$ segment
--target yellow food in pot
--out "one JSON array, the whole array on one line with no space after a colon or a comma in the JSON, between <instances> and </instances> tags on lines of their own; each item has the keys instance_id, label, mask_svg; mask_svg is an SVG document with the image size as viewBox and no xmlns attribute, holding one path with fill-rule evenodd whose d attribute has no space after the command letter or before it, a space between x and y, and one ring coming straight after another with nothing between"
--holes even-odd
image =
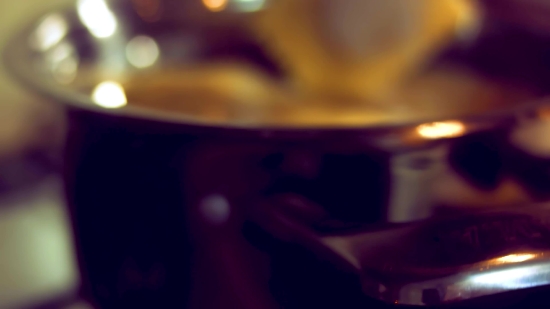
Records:
<instances>
[{"instance_id":1,"label":"yellow food in pot","mask_svg":"<svg viewBox=\"0 0 550 309\"><path fill-rule=\"evenodd\" d=\"M378 0L371 1L359 0L279 0L273 1L270 8L260 13L253 19L251 28L262 42L269 53L283 65L289 74L295 88L304 94L332 98L379 99L389 93L407 76L458 35L464 35L478 20L475 2L468 0Z\"/></svg>"}]
</instances>

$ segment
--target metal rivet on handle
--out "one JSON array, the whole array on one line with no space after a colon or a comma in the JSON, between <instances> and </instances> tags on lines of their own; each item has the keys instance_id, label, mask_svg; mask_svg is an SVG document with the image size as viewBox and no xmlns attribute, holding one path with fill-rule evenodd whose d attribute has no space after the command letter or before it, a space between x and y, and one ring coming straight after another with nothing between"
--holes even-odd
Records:
<instances>
[{"instance_id":1,"label":"metal rivet on handle","mask_svg":"<svg viewBox=\"0 0 550 309\"><path fill-rule=\"evenodd\" d=\"M227 222L230 216L231 209L229 203L225 197L221 195L215 194L216 195L211 195L203 199L199 207L200 212L206 221L210 222L209 223L218 225Z\"/></svg>"}]
</instances>

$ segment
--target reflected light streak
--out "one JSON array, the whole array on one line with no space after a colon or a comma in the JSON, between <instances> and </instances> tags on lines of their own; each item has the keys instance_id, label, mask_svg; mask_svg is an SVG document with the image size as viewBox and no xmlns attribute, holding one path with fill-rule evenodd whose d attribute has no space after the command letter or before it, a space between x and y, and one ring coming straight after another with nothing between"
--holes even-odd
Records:
<instances>
[{"instance_id":1,"label":"reflected light streak","mask_svg":"<svg viewBox=\"0 0 550 309\"><path fill-rule=\"evenodd\" d=\"M151 66L158 60L160 52L159 53L159 48L155 40L150 37L146 36L136 36L127 44L126 51L126 56L128 61L134 66L138 68L143 68Z\"/></svg>"},{"instance_id":2,"label":"reflected light streak","mask_svg":"<svg viewBox=\"0 0 550 309\"><path fill-rule=\"evenodd\" d=\"M505 256L495 259L494 261L498 263L502 263L506 264L511 263L517 263L522 262L533 259L537 256L534 254L512 254L510 255Z\"/></svg>"},{"instance_id":3,"label":"reflected light streak","mask_svg":"<svg viewBox=\"0 0 550 309\"><path fill-rule=\"evenodd\" d=\"M116 32L117 26L117 21L112 11L108 7L104 0L79 0L77 4L78 15L83 23L96 38L106 38L111 36Z\"/></svg>"},{"instance_id":4,"label":"reflected light streak","mask_svg":"<svg viewBox=\"0 0 550 309\"><path fill-rule=\"evenodd\" d=\"M211 11L216 12L221 11L225 9L228 3L228 0L202 0L203 3L205 7Z\"/></svg>"},{"instance_id":5,"label":"reflected light streak","mask_svg":"<svg viewBox=\"0 0 550 309\"><path fill-rule=\"evenodd\" d=\"M92 97L93 101L98 105L105 108L121 108L127 104L127 99L123 87L118 83L110 81L105 81L96 86L97 87L93 90Z\"/></svg>"},{"instance_id":6,"label":"reflected light streak","mask_svg":"<svg viewBox=\"0 0 550 309\"><path fill-rule=\"evenodd\" d=\"M532 267L526 267L495 271L489 273L476 275L471 278L471 282L477 285L481 285L490 288L496 288L508 290L509 289L513 289L524 288L546 284L548 280L539 280L542 278L538 278L538 275L543 275L548 273L548 266L545 267L541 266L536 266Z\"/></svg>"},{"instance_id":7,"label":"reflected light streak","mask_svg":"<svg viewBox=\"0 0 550 309\"><path fill-rule=\"evenodd\" d=\"M438 122L423 124L417 127L417 131L419 135L425 138L430 139L435 139L457 137L463 135L465 132L465 127L463 123L456 121L448 121L446 122Z\"/></svg>"},{"instance_id":8,"label":"reflected light streak","mask_svg":"<svg viewBox=\"0 0 550 309\"><path fill-rule=\"evenodd\" d=\"M33 40L31 43L34 47L42 51L47 50L55 45L61 41L67 34L68 30L68 26L67 22L64 17L58 14L51 14L44 19L37 28L34 34Z\"/></svg>"}]
</instances>

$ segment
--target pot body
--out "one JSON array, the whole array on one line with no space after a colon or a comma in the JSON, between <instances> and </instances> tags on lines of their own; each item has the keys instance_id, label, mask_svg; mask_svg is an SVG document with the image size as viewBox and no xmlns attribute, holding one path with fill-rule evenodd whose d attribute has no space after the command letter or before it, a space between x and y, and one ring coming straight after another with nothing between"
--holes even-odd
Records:
<instances>
[{"instance_id":1,"label":"pot body","mask_svg":"<svg viewBox=\"0 0 550 309\"><path fill-rule=\"evenodd\" d=\"M547 169L550 160L532 154L510 142L518 129L543 121L535 119L522 123L514 119L502 119L489 129L457 138L440 140L415 148L390 147L381 141L399 132L365 130L308 132L240 131L197 128L104 115L72 108L69 112L70 127L66 150L64 177L83 279L82 294L104 308L223 308L296 308L313 306L321 308L360 308L366 306L388 306L365 291L362 277L342 257L334 258L334 247L320 249L314 240L301 237L295 226L310 231L318 237L334 235L363 235L375 227L383 230L402 225L415 226L443 218L469 216L487 208L486 200L495 199L491 209L520 210L522 203L547 201L550 181ZM500 236L495 236L496 247L481 248L470 256L454 255L458 263L466 264L533 244L530 237L503 243ZM503 199L496 193L509 178L521 188ZM378 250L366 240L361 246L366 250ZM265 216L280 216L284 221L265 220ZM443 248L432 246L425 250L436 252Z\"/></svg>"}]
</instances>

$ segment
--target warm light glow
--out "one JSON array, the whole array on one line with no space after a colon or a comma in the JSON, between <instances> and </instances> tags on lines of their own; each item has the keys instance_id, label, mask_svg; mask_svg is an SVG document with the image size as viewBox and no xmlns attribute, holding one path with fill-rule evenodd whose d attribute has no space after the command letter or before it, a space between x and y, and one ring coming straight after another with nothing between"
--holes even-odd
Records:
<instances>
[{"instance_id":1,"label":"warm light glow","mask_svg":"<svg viewBox=\"0 0 550 309\"><path fill-rule=\"evenodd\" d=\"M92 96L93 100L96 104L105 108L119 108L125 106L127 102L126 96L123 87L118 83L110 81L100 83L93 91Z\"/></svg>"},{"instance_id":2,"label":"warm light glow","mask_svg":"<svg viewBox=\"0 0 550 309\"><path fill-rule=\"evenodd\" d=\"M158 60L160 52L157 44L153 38L146 36L136 36L127 44L126 51L126 56L129 62L133 65L138 68L143 68L151 66Z\"/></svg>"},{"instance_id":3,"label":"warm light glow","mask_svg":"<svg viewBox=\"0 0 550 309\"><path fill-rule=\"evenodd\" d=\"M236 5L240 11L242 11L251 12L259 10L264 6L265 2L265 0L234 0Z\"/></svg>"},{"instance_id":4,"label":"warm light glow","mask_svg":"<svg viewBox=\"0 0 550 309\"><path fill-rule=\"evenodd\" d=\"M498 263L517 263L526 261L534 258L537 256L534 254L513 254L505 256L496 259L494 260Z\"/></svg>"},{"instance_id":5,"label":"warm light glow","mask_svg":"<svg viewBox=\"0 0 550 309\"><path fill-rule=\"evenodd\" d=\"M550 107L548 106L542 106L541 108L537 110L537 116L541 119L545 121L546 121L550 120Z\"/></svg>"},{"instance_id":6,"label":"warm light glow","mask_svg":"<svg viewBox=\"0 0 550 309\"><path fill-rule=\"evenodd\" d=\"M117 28L117 21L112 11L108 7L104 0L79 0L77 6L79 17L83 23L95 37L102 38L106 38L112 36L115 32Z\"/></svg>"},{"instance_id":7,"label":"warm light glow","mask_svg":"<svg viewBox=\"0 0 550 309\"><path fill-rule=\"evenodd\" d=\"M32 39L31 44L37 49L44 51L52 47L61 41L66 35L68 31L68 26L67 22L64 17L58 14L51 14L44 19L37 28Z\"/></svg>"},{"instance_id":8,"label":"warm light glow","mask_svg":"<svg viewBox=\"0 0 550 309\"><path fill-rule=\"evenodd\" d=\"M458 37L466 40L475 37L481 28L481 21L480 10L476 2L471 0L449 0L449 1L455 10L457 14L457 25L456 29Z\"/></svg>"},{"instance_id":9,"label":"warm light glow","mask_svg":"<svg viewBox=\"0 0 550 309\"><path fill-rule=\"evenodd\" d=\"M446 122L437 122L425 124L418 126L417 129L418 134L423 137L429 139L435 139L457 137L463 135L465 132L465 128L463 123L456 121L448 121Z\"/></svg>"},{"instance_id":10,"label":"warm light glow","mask_svg":"<svg viewBox=\"0 0 550 309\"><path fill-rule=\"evenodd\" d=\"M202 0L205 7L214 12L221 11L225 9L227 5L228 1L229 0Z\"/></svg>"}]
</instances>

